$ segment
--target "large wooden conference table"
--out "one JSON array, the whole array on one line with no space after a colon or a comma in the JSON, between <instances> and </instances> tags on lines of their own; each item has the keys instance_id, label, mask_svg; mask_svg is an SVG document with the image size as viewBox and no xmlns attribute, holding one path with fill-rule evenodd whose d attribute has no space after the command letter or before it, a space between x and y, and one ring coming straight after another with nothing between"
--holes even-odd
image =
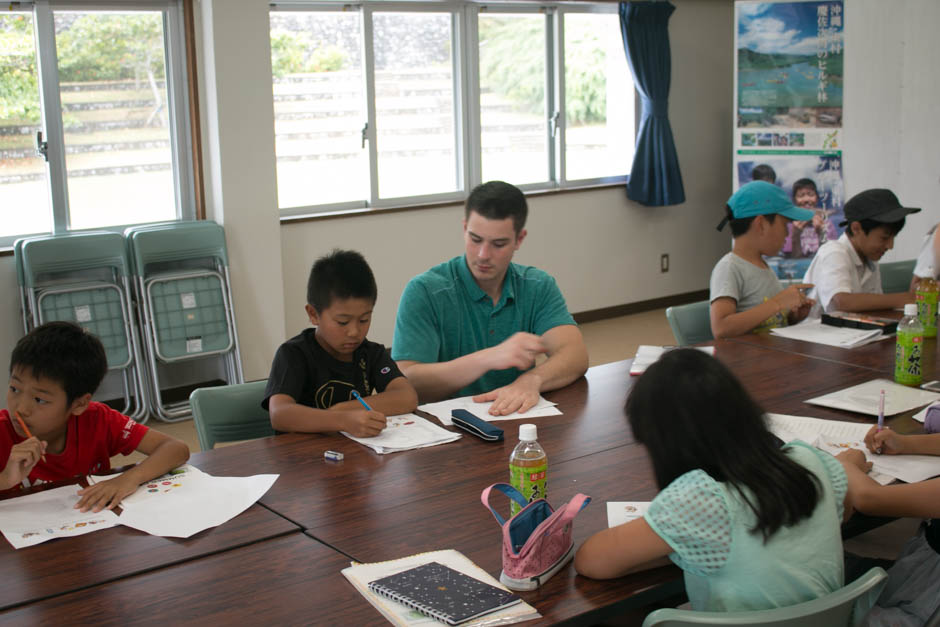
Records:
<instances>
[{"instance_id":1,"label":"large wooden conference table","mask_svg":"<svg viewBox=\"0 0 940 627\"><path fill-rule=\"evenodd\" d=\"M286 434L195 454L190 462L210 474L237 476L277 472L281 476L257 505L225 524L185 540L152 537L120 527L15 551L5 543L0 549L0 563L7 584L0 593L0 621L11 624L35 624L45 622L256 624L385 624L385 620L338 572L351 561L381 561L438 549L457 549L496 577L500 570L500 528L480 501L480 492L488 485L508 479L508 456L517 439L518 421L503 422L507 440L491 444L469 436L450 444L381 456L343 436ZM585 378L546 396L558 404L564 415L537 419L539 440L549 455L549 501L558 506L580 491L595 500L574 522L576 543L606 526L606 501L651 499L657 492L644 447L635 443L622 408L633 382L628 360L591 368ZM732 369L767 411L872 423L869 417L807 405L805 399L869 380L892 376L894 346L891 340L837 353L819 352L817 347L765 335L713 342L717 357ZM590 624L681 592L681 571L671 566L601 583L578 576L569 565L539 590L521 595L544 616L530 624ZM898 431L913 432L921 428L907 413L888 421ZM928 378L936 375L937 342L928 339L925 353L930 353ZM343 462L328 462L322 457L327 448L345 453Z\"/></svg>"}]
</instances>

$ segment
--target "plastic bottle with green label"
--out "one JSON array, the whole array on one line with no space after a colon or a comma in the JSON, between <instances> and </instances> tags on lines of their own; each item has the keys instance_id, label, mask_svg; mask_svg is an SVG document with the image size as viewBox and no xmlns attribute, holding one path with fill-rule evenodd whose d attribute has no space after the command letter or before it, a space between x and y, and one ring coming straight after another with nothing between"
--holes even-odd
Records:
<instances>
[{"instance_id":1,"label":"plastic bottle with green label","mask_svg":"<svg viewBox=\"0 0 940 627\"><path fill-rule=\"evenodd\" d=\"M913 303L904 305L904 316L898 324L897 332L895 368L895 381L905 385L916 386L921 384L922 380L921 358L923 346L924 330L923 326L918 318L918 305Z\"/></svg>"},{"instance_id":2,"label":"plastic bottle with green label","mask_svg":"<svg viewBox=\"0 0 940 627\"><path fill-rule=\"evenodd\" d=\"M937 337L938 295L938 283L931 277L919 279L917 285L915 294L918 311L918 317L924 329L924 337L930 338ZM932 267L929 272L932 274Z\"/></svg>"},{"instance_id":3,"label":"plastic bottle with green label","mask_svg":"<svg viewBox=\"0 0 940 627\"><path fill-rule=\"evenodd\" d=\"M538 499L546 497L547 471L547 455L537 441L537 427L533 424L522 424L519 429L519 442L514 449L509 459L510 479L510 484L525 496L530 503ZM511 505L511 515L515 515L522 508L512 500Z\"/></svg>"}]
</instances>

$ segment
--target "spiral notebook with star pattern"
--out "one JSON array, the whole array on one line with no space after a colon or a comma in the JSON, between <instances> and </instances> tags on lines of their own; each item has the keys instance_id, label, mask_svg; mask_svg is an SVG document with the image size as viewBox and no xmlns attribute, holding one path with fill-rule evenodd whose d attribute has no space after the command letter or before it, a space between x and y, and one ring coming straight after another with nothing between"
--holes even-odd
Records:
<instances>
[{"instance_id":1,"label":"spiral notebook with star pattern","mask_svg":"<svg viewBox=\"0 0 940 627\"><path fill-rule=\"evenodd\" d=\"M412 608L425 615L450 625L457 625L519 603L521 599L515 594L483 582L437 562L430 562L368 583L369 590Z\"/></svg>"}]
</instances>

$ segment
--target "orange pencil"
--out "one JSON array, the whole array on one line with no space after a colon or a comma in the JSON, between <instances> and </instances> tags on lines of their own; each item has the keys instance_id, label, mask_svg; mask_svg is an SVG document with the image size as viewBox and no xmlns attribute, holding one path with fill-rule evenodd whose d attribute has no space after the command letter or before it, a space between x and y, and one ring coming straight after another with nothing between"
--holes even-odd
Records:
<instances>
[{"instance_id":1,"label":"orange pencil","mask_svg":"<svg viewBox=\"0 0 940 627\"><path fill-rule=\"evenodd\" d=\"M32 438L33 437L27 426L17 411L14 412L14 413L17 420L28 438ZM44 453L41 458L44 463L46 460Z\"/></svg>"}]
</instances>

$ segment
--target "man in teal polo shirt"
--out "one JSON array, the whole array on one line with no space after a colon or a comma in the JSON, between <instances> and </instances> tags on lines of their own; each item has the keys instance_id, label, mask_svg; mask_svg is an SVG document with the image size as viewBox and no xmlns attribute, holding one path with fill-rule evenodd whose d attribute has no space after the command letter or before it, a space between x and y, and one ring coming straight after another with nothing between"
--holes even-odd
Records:
<instances>
[{"instance_id":1,"label":"man in teal polo shirt","mask_svg":"<svg viewBox=\"0 0 940 627\"><path fill-rule=\"evenodd\" d=\"M517 187L497 180L476 186L467 199L463 224L466 253L414 277L405 288L398 309L392 355L418 393L421 402L431 402L454 396L474 395L477 402L494 401L489 413L496 415L527 411L537 403L541 392L561 388L583 375L589 362L583 339L552 276L536 268L510 263L526 236L527 201ZM536 358L543 353L548 357L536 366Z\"/></svg>"}]
</instances>

